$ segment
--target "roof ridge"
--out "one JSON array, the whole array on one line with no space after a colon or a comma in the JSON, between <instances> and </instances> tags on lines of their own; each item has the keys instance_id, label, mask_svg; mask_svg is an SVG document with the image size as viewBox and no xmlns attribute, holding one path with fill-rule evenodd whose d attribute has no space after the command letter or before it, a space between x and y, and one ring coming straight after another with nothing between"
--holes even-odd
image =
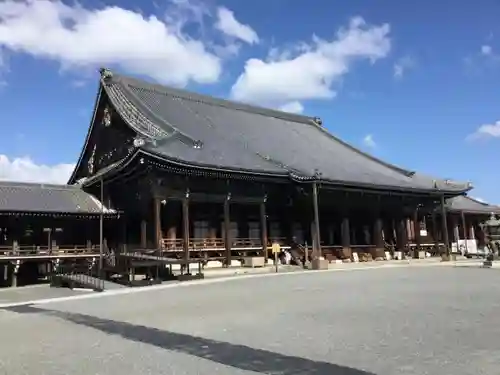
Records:
<instances>
[{"instance_id":1,"label":"roof ridge","mask_svg":"<svg viewBox=\"0 0 500 375\"><path fill-rule=\"evenodd\" d=\"M295 122L309 124L315 119L309 116L291 113L278 110L231 100L220 98L183 89L181 89L148 81L144 79L140 79L127 75L113 73L113 79L118 79L126 84L130 83L140 85L142 89L148 90L160 94L167 95L193 101L197 101L206 104L219 106L234 110L238 110L286 120ZM149 87L144 87L145 84Z\"/></svg>"},{"instance_id":2,"label":"roof ridge","mask_svg":"<svg viewBox=\"0 0 500 375\"><path fill-rule=\"evenodd\" d=\"M352 145L344 141L340 138L336 136L324 127L318 124L313 120L310 125L314 126L318 129L323 132L337 142L355 152L371 160L384 166L392 169L399 173L403 174L407 177L411 177L416 173L406 169L384 161L372 155L367 153Z\"/></svg>"},{"instance_id":3,"label":"roof ridge","mask_svg":"<svg viewBox=\"0 0 500 375\"><path fill-rule=\"evenodd\" d=\"M480 204L484 206L492 206L492 205L486 202L480 201L467 195L464 195L462 196L472 201Z\"/></svg>"}]
</instances>

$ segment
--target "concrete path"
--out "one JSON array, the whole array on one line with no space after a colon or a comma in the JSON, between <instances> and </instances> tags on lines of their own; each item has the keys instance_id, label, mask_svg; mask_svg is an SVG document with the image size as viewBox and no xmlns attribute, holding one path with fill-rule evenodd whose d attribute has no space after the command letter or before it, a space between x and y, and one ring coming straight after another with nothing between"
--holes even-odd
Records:
<instances>
[{"instance_id":1,"label":"concrete path","mask_svg":"<svg viewBox=\"0 0 500 375\"><path fill-rule=\"evenodd\" d=\"M235 277L253 277L280 276L291 273L295 274L316 272L355 271L373 270L381 268L449 266L472 267L478 268L482 266L482 260L467 260L465 258L455 262L440 262L440 259L433 259L415 260L350 263L330 264L329 270L325 271L307 271L295 266L286 266L280 265L277 274L274 266L270 266L261 268L247 268L237 267L229 268L209 269L205 270L205 281L183 282L182 285L198 284L208 282L212 280L225 281L220 279L231 279ZM59 299L90 298L96 297L94 292L90 290L70 290L66 288L51 288L47 285L38 285L25 287L0 289L0 308L15 304L30 304L36 302L45 302ZM104 293L98 293L104 295L113 294L125 294L145 292L150 289L159 289L168 288L180 284L175 281L171 281L156 286L136 288L126 288L121 285L113 283L118 288L108 288Z\"/></svg>"},{"instance_id":2,"label":"concrete path","mask_svg":"<svg viewBox=\"0 0 500 375\"><path fill-rule=\"evenodd\" d=\"M243 277L182 287L150 290L146 292L0 309L0 324L3 341L0 347L0 374L33 375L98 374L102 375L171 374L183 375L212 374L349 375L498 374L500 359L500 326L497 321L500 305L500 273L478 268L442 267L385 267L369 271L297 273L274 277Z\"/></svg>"}]
</instances>

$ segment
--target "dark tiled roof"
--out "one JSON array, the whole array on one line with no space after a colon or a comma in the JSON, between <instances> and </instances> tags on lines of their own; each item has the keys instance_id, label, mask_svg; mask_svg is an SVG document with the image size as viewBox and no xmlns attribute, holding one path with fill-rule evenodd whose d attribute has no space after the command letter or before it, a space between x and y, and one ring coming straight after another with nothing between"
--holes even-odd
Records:
<instances>
[{"instance_id":1,"label":"dark tiled roof","mask_svg":"<svg viewBox=\"0 0 500 375\"><path fill-rule=\"evenodd\" d=\"M474 199L470 197L466 196L458 196L453 198L448 199L447 202L448 210L451 211L461 212L468 213L488 214L495 213L500 214L500 206L491 205Z\"/></svg>"},{"instance_id":2,"label":"dark tiled roof","mask_svg":"<svg viewBox=\"0 0 500 375\"><path fill-rule=\"evenodd\" d=\"M98 199L91 195L85 192L77 186L27 183L0 181L0 213L17 212L48 213L92 214L99 214L101 211L101 205ZM105 208L106 214L111 212Z\"/></svg>"},{"instance_id":3,"label":"dark tiled roof","mask_svg":"<svg viewBox=\"0 0 500 375\"><path fill-rule=\"evenodd\" d=\"M153 84L116 74L103 79L104 88L117 111L132 128L153 142L147 142L142 149L171 160L199 166L230 170L294 176L301 178L312 178L319 172L323 181L358 186L373 186L387 188L430 190L441 189L448 192L462 192L470 189L469 184L438 180L391 165L360 151L337 138L309 117L260 108L201 95Z\"/></svg>"}]
</instances>

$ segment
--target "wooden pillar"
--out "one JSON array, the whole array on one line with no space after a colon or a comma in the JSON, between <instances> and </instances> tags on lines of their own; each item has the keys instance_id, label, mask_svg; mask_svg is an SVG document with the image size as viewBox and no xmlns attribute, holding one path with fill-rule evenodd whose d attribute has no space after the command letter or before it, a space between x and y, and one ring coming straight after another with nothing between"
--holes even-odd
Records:
<instances>
[{"instance_id":1,"label":"wooden pillar","mask_svg":"<svg viewBox=\"0 0 500 375\"><path fill-rule=\"evenodd\" d=\"M141 248L143 249L147 248L147 221L143 219L141 222L141 226L140 239Z\"/></svg>"},{"instance_id":2,"label":"wooden pillar","mask_svg":"<svg viewBox=\"0 0 500 375\"><path fill-rule=\"evenodd\" d=\"M467 240L469 236L468 231L467 225L464 212L461 212L461 220L462 232L464 240Z\"/></svg>"},{"instance_id":3,"label":"wooden pillar","mask_svg":"<svg viewBox=\"0 0 500 375\"><path fill-rule=\"evenodd\" d=\"M321 242L320 227L319 217L318 198L318 192L317 183L313 183L313 199L314 221L314 229L313 233L315 240L313 243L317 244L315 250L314 248L314 253L316 258L322 258Z\"/></svg>"},{"instance_id":4,"label":"wooden pillar","mask_svg":"<svg viewBox=\"0 0 500 375\"><path fill-rule=\"evenodd\" d=\"M155 236L155 246L158 250L162 248L162 235L161 214L161 200L159 197L155 197L154 200L154 214Z\"/></svg>"},{"instance_id":5,"label":"wooden pillar","mask_svg":"<svg viewBox=\"0 0 500 375\"><path fill-rule=\"evenodd\" d=\"M450 219L453 232L453 241L457 243L457 247L458 245L458 241L460 237L459 234L459 230L457 217L454 215L450 215Z\"/></svg>"},{"instance_id":6,"label":"wooden pillar","mask_svg":"<svg viewBox=\"0 0 500 375\"><path fill-rule=\"evenodd\" d=\"M263 255L265 259L265 263L267 264L268 260L268 252L267 248L268 240L267 227L266 206L266 202L264 199L264 201L260 203L260 214L261 234L261 238Z\"/></svg>"},{"instance_id":7,"label":"wooden pillar","mask_svg":"<svg viewBox=\"0 0 500 375\"><path fill-rule=\"evenodd\" d=\"M470 239L474 240L476 239L474 223L472 223L474 222L470 223L470 233L469 235Z\"/></svg>"},{"instance_id":8,"label":"wooden pillar","mask_svg":"<svg viewBox=\"0 0 500 375\"><path fill-rule=\"evenodd\" d=\"M432 235L434 242L434 250L436 254L439 254L439 247L440 237L438 229L437 221L436 216L436 214L433 210L431 218L432 220L432 227L433 231Z\"/></svg>"},{"instance_id":9,"label":"wooden pillar","mask_svg":"<svg viewBox=\"0 0 500 375\"><path fill-rule=\"evenodd\" d=\"M442 232L443 240L445 248L445 254L447 259L449 259L450 253L450 249L448 231L447 217L447 213L444 196L443 194L441 197L441 216Z\"/></svg>"},{"instance_id":10,"label":"wooden pillar","mask_svg":"<svg viewBox=\"0 0 500 375\"><path fill-rule=\"evenodd\" d=\"M373 241L375 246L377 250L384 250L385 246L384 247L383 230L383 222L381 218L377 217L375 220L373 229L374 241Z\"/></svg>"},{"instance_id":11,"label":"wooden pillar","mask_svg":"<svg viewBox=\"0 0 500 375\"><path fill-rule=\"evenodd\" d=\"M396 245L397 251L402 253L401 261L404 257L405 251L406 250L407 238L406 224L406 220L405 218L401 218L397 220L396 241Z\"/></svg>"},{"instance_id":12,"label":"wooden pillar","mask_svg":"<svg viewBox=\"0 0 500 375\"><path fill-rule=\"evenodd\" d=\"M421 245L420 224L421 223L420 218L418 212L418 210L415 210L414 213L413 223L414 231L414 240L416 245L416 249L417 251L419 250Z\"/></svg>"},{"instance_id":13,"label":"wooden pillar","mask_svg":"<svg viewBox=\"0 0 500 375\"><path fill-rule=\"evenodd\" d=\"M224 222L224 237L226 256L226 266L229 267L231 266L231 250L232 246L231 241L232 241L231 236L230 229L230 197L228 196L224 202L223 210Z\"/></svg>"},{"instance_id":14,"label":"wooden pillar","mask_svg":"<svg viewBox=\"0 0 500 375\"><path fill-rule=\"evenodd\" d=\"M345 215L342 220L341 227L341 239L343 258L351 258L351 246L350 229L349 218Z\"/></svg>"},{"instance_id":15,"label":"wooden pillar","mask_svg":"<svg viewBox=\"0 0 500 375\"><path fill-rule=\"evenodd\" d=\"M189 222L189 201L187 196L182 202L182 208L183 230L183 244L184 260L187 274L189 271L189 264L190 258L189 247L190 235L189 231L190 227Z\"/></svg>"},{"instance_id":16,"label":"wooden pillar","mask_svg":"<svg viewBox=\"0 0 500 375\"><path fill-rule=\"evenodd\" d=\"M21 263L21 261L19 260L17 260L12 263L13 267L12 277L11 282L11 286L13 287L17 287L18 285L18 275Z\"/></svg>"},{"instance_id":17,"label":"wooden pillar","mask_svg":"<svg viewBox=\"0 0 500 375\"><path fill-rule=\"evenodd\" d=\"M125 253L128 251L127 244L128 240L127 235L127 221L125 216L122 216L120 222L121 220L121 227L122 231L121 235L122 241L122 252Z\"/></svg>"},{"instance_id":18,"label":"wooden pillar","mask_svg":"<svg viewBox=\"0 0 500 375\"><path fill-rule=\"evenodd\" d=\"M420 224L420 219L418 210L417 209L414 211L413 222L414 236L415 246L416 244L415 249L413 256L418 259L419 257L419 253L421 246Z\"/></svg>"}]
</instances>

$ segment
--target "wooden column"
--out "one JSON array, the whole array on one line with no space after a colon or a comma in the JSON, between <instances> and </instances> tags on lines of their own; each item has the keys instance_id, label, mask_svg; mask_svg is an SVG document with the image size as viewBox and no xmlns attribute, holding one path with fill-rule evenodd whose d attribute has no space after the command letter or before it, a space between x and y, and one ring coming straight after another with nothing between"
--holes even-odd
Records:
<instances>
[{"instance_id":1,"label":"wooden column","mask_svg":"<svg viewBox=\"0 0 500 375\"><path fill-rule=\"evenodd\" d=\"M452 240L457 243L457 247L458 246L459 234L458 222L457 218L453 213L451 216L450 214L450 219L451 225L453 232Z\"/></svg>"},{"instance_id":2,"label":"wooden column","mask_svg":"<svg viewBox=\"0 0 500 375\"><path fill-rule=\"evenodd\" d=\"M468 229L466 221L464 212L461 212L461 219L462 231L464 239L465 240L467 240L469 236L468 231Z\"/></svg>"},{"instance_id":3,"label":"wooden column","mask_svg":"<svg viewBox=\"0 0 500 375\"><path fill-rule=\"evenodd\" d=\"M470 232L469 237L470 235L470 239L475 240L476 238L475 231L474 222L470 224L470 229L469 227Z\"/></svg>"},{"instance_id":4,"label":"wooden column","mask_svg":"<svg viewBox=\"0 0 500 375\"><path fill-rule=\"evenodd\" d=\"M231 266L231 244L230 221L230 197L228 196L224 202L223 212L224 220L224 237L226 256L226 266L229 267Z\"/></svg>"},{"instance_id":5,"label":"wooden column","mask_svg":"<svg viewBox=\"0 0 500 375\"><path fill-rule=\"evenodd\" d=\"M120 220L121 224L121 228L122 248L122 252L125 253L128 251L127 244L128 240L127 235L127 223L126 216L123 215L123 213Z\"/></svg>"},{"instance_id":6,"label":"wooden column","mask_svg":"<svg viewBox=\"0 0 500 375\"><path fill-rule=\"evenodd\" d=\"M143 249L147 248L147 221L143 219L141 222L141 226L140 239L141 248Z\"/></svg>"},{"instance_id":7,"label":"wooden column","mask_svg":"<svg viewBox=\"0 0 500 375\"><path fill-rule=\"evenodd\" d=\"M421 245L420 224L421 223L420 218L418 212L418 210L415 210L414 215L413 221L414 231L414 240L416 244L416 247L417 251L419 250Z\"/></svg>"},{"instance_id":8,"label":"wooden column","mask_svg":"<svg viewBox=\"0 0 500 375\"><path fill-rule=\"evenodd\" d=\"M385 246L384 247L383 230L383 223L382 219L379 217L375 219L373 230L374 240L373 242L377 250L384 250Z\"/></svg>"},{"instance_id":9,"label":"wooden column","mask_svg":"<svg viewBox=\"0 0 500 375\"><path fill-rule=\"evenodd\" d=\"M264 259L265 257L265 262L267 265L268 259L268 252L267 248L268 240L267 228L266 207L266 201L264 200L260 205L260 214L261 234L262 248Z\"/></svg>"},{"instance_id":10,"label":"wooden column","mask_svg":"<svg viewBox=\"0 0 500 375\"><path fill-rule=\"evenodd\" d=\"M420 219L418 210L416 209L414 212L413 219L414 237L415 245L415 250L413 256L418 259L419 257L419 253L421 246L420 225Z\"/></svg>"},{"instance_id":11,"label":"wooden column","mask_svg":"<svg viewBox=\"0 0 500 375\"><path fill-rule=\"evenodd\" d=\"M316 245L316 249L314 249L314 255L317 259L322 257L321 243L320 226L319 218L318 197L318 190L317 183L313 183L313 199L314 221L314 229L313 234L315 238L315 241Z\"/></svg>"},{"instance_id":12,"label":"wooden column","mask_svg":"<svg viewBox=\"0 0 500 375\"><path fill-rule=\"evenodd\" d=\"M396 223L396 251L401 253L401 257L400 260L401 260L405 259L405 254L407 241L408 239L407 237L406 218L399 218Z\"/></svg>"},{"instance_id":13,"label":"wooden column","mask_svg":"<svg viewBox=\"0 0 500 375\"><path fill-rule=\"evenodd\" d=\"M182 202L182 208L183 230L183 244L184 260L187 273L189 273L189 263L190 259L189 246L190 235L189 231L190 227L189 222L189 201L187 196Z\"/></svg>"},{"instance_id":14,"label":"wooden column","mask_svg":"<svg viewBox=\"0 0 500 375\"><path fill-rule=\"evenodd\" d=\"M162 247L162 235L161 214L161 201L159 197L155 197L154 200L154 214L155 236L155 244L156 248L161 249Z\"/></svg>"},{"instance_id":15,"label":"wooden column","mask_svg":"<svg viewBox=\"0 0 500 375\"><path fill-rule=\"evenodd\" d=\"M443 194L441 197L441 215L442 233L445 250L446 257L449 259L450 253L450 249L448 231L447 217L447 213L444 196Z\"/></svg>"},{"instance_id":16,"label":"wooden column","mask_svg":"<svg viewBox=\"0 0 500 375\"><path fill-rule=\"evenodd\" d=\"M350 229L349 218L345 216L342 220L341 227L341 239L343 258L351 258L351 248Z\"/></svg>"},{"instance_id":17,"label":"wooden column","mask_svg":"<svg viewBox=\"0 0 500 375\"><path fill-rule=\"evenodd\" d=\"M440 237L438 229L437 221L436 216L436 214L433 210L431 218L432 220L432 227L433 231L432 235L434 242L434 250L437 255L439 252L439 247Z\"/></svg>"}]
</instances>

